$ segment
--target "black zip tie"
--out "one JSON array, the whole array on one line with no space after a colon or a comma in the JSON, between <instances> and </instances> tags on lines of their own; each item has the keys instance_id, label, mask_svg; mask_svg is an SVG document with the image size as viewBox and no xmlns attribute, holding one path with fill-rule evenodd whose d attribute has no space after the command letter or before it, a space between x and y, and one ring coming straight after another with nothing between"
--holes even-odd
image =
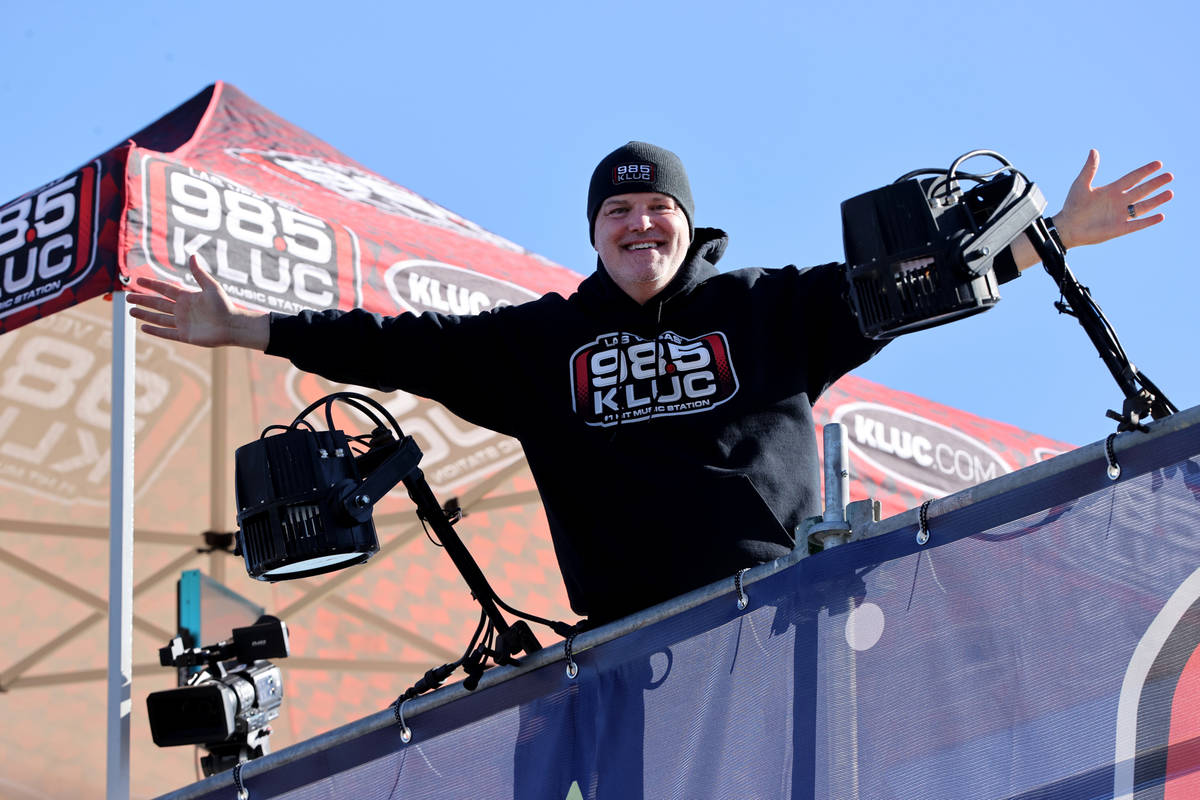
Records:
<instances>
[{"instance_id":1,"label":"black zip tie","mask_svg":"<svg viewBox=\"0 0 1200 800\"><path fill-rule=\"evenodd\" d=\"M1118 433L1111 433L1106 437L1105 444L1105 453L1108 465L1107 468L1107 475L1109 479L1115 481L1119 479L1121 475L1121 468L1116 458L1113 443Z\"/></svg>"},{"instance_id":2,"label":"black zip tie","mask_svg":"<svg viewBox=\"0 0 1200 800\"><path fill-rule=\"evenodd\" d=\"M576 633L573 632L566 637L564 641L564 646L565 656L567 663L566 670L566 674L569 679L573 679L578 675L579 669L577 664L574 660L572 651L573 643Z\"/></svg>"},{"instance_id":3,"label":"black zip tie","mask_svg":"<svg viewBox=\"0 0 1200 800\"><path fill-rule=\"evenodd\" d=\"M927 500L922 503L919 512L919 528L916 538L916 542L920 545L924 545L929 541L930 535L928 520L928 509L933 500Z\"/></svg>"},{"instance_id":4,"label":"black zip tie","mask_svg":"<svg viewBox=\"0 0 1200 800\"><path fill-rule=\"evenodd\" d=\"M248 800L249 796L248 788L246 788L241 775L242 768L245 762L240 761L233 767L233 780L237 791L236 795L238 800Z\"/></svg>"},{"instance_id":5,"label":"black zip tie","mask_svg":"<svg viewBox=\"0 0 1200 800\"><path fill-rule=\"evenodd\" d=\"M744 568L735 573L735 589L738 595L737 604L738 610L745 610L749 603L749 599L748 595L744 590L741 583L742 575L750 569Z\"/></svg>"},{"instance_id":6,"label":"black zip tie","mask_svg":"<svg viewBox=\"0 0 1200 800\"><path fill-rule=\"evenodd\" d=\"M412 732L405 722L403 715L403 705L409 700L405 699L397 702L394 708L394 715L400 727L400 737L402 742L406 744L411 741L412 736Z\"/></svg>"}]
</instances>

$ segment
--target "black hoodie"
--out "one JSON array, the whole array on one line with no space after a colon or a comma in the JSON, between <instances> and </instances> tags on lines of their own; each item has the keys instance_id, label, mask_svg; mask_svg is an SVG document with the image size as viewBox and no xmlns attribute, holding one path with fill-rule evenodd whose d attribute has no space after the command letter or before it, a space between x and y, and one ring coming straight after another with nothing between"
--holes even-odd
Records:
<instances>
[{"instance_id":1,"label":"black hoodie","mask_svg":"<svg viewBox=\"0 0 1200 800\"><path fill-rule=\"evenodd\" d=\"M874 354L879 344L862 338L843 295L843 271L833 264L802 271L794 267L717 272L714 266L728 242L720 230L699 228L684 265L668 286L643 306L624 293L601 267L567 299L557 294L467 317L431 313L384 318L361 310L272 315L269 354L290 358L297 367L337 381L385 389L401 389L437 400L468 421L519 438L539 489L573 610L598 622L614 619L787 553L794 545L793 529L806 517L819 513L819 470L811 405L830 383Z\"/></svg>"}]
</instances>

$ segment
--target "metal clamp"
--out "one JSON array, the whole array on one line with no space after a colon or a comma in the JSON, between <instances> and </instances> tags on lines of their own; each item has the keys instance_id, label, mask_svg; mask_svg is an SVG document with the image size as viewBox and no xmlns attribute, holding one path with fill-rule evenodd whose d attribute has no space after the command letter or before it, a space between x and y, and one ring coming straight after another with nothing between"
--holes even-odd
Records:
<instances>
[{"instance_id":1,"label":"metal clamp","mask_svg":"<svg viewBox=\"0 0 1200 800\"><path fill-rule=\"evenodd\" d=\"M566 670L566 674L569 679L573 679L577 677L579 670L578 664L574 661L572 651L573 643L576 633L571 633L564 641L564 646L565 656L567 663Z\"/></svg>"},{"instance_id":2,"label":"metal clamp","mask_svg":"<svg viewBox=\"0 0 1200 800\"><path fill-rule=\"evenodd\" d=\"M1109 479L1115 481L1119 479L1121 475L1121 468L1116 459L1113 443L1117 435L1116 433L1111 433L1106 437L1105 444L1105 454L1107 462L1107 475Z\"/></svg>"},{"instance_id":3,"label":"metal clamp","mask_svg":"<svg viewBox=\"0 0 1200 800\"><path fill-rule=\"evenodd\" d=\"M847 506L849 502L849 475L847 461L848 446L846 428L842 424L831 422L823 427L823 463L825 508L820 520L809 529L809 541L824 550L846 543L851 539L852 531L846 515Z\"/></svg>"},{"instance_id":4,"label":"metal clamp","mask_svg":"<svg viewBox=\"0 0 1200 800\"><path fill-rule=\"evenodd\" d=\"M749 601L748 595L744 590L741 581L743 574L747 572L750 568L744 568L735 573L735 589L738 595L737 604L738 610L744 610L748 607Z\"/></svg>"},{"instance_id":5,"label":"metal clamp","mask_svg":"<svg viewBox=\"0 0 1200 800\"><path fill-rule=\"evenodd\" d=\"M233 768L232 775L236 791L237 800L249 800L249 793L245 785L241 774L244 763L239 761Z\"/></svg>"},{"instance_id":6,"label":"metal clamp","mask_svg":"<svg viewBox=\"0 0 1200 800\"><path fill-rule=\"evenodd\" d=\"M406 699L397 703L395 710L395 716L400 727L400 737L402 742L406 744L410 742L412 738L412 731L405 722L403 714L403 705L409 701Z\"/></svg>"},{"instance_id":7,"label":"metal clamp","mask_svg":"<svg viewBox=\"0 0 1200 800\"><path fill-rule=\"evenodd\" d=\"M928 509L933 500L927 500L922 503L919 512L919 526L916 541L919 545L924 545L930 540L930 534L928 522Z\"/></svg>"}]
</instances>

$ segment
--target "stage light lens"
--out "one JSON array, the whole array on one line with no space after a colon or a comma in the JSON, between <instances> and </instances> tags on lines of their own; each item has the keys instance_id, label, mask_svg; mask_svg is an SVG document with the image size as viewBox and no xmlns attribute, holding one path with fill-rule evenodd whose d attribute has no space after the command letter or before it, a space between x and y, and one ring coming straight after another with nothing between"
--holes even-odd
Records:
<instances>
[{"instance_id":1,"label":"stage light lens","mask_svg":"<svg viewBox=\"0 0 1200 800\"><path fill-rule=\"evenodd\" d=\"M317 574L326 571L330 571L365 561L371 554L354 552L330 555L308 559L269 570L263 574L269 579L289 578L297 577L299 573Z\"/></svg>"}]
</instances>

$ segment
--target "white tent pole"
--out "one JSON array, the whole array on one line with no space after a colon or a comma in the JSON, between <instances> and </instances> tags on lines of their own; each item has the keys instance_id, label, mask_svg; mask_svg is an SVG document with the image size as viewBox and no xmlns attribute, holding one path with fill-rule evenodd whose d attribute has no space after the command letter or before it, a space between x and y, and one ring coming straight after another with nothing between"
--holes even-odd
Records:
<instances>
[{"instance_id":1,"label":"white tent pole","mask_svg":"<svg viewBox=\"0 0 1200 800\"><path fill-rule=\"evenodd\" d=\"M130 796L130 730L132 659L132 607L134 408L134 371L135 367L134 322L128 313L125 293L117 290L113 295L113 337L111 415L110 549L109 574L109 625L107 715L107 800L127 800Z\"/></svg>"}]
</instances>

